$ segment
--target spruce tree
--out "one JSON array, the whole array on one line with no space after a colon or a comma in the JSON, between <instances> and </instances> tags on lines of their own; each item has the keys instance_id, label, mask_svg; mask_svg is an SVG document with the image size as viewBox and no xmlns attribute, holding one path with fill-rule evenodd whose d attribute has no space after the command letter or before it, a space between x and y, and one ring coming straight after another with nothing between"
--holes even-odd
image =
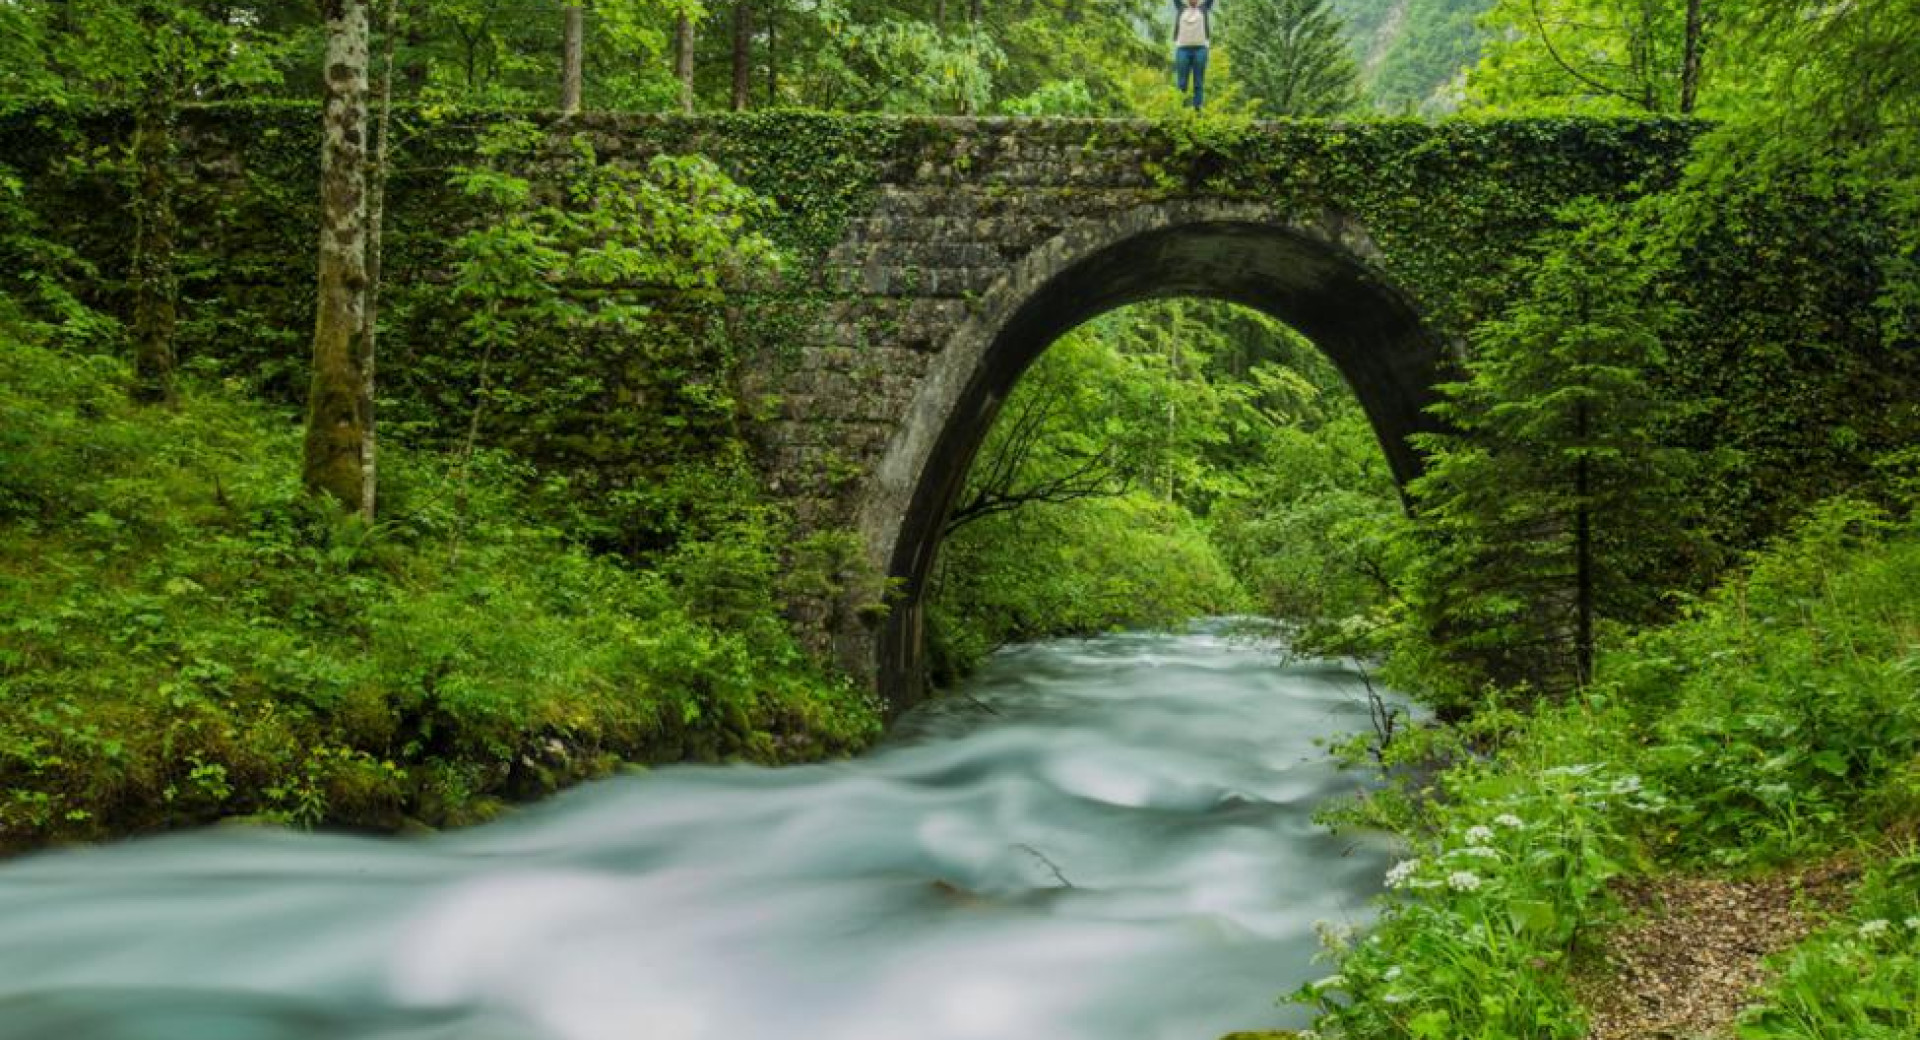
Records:
<instances>
[{"instance_id":1,"label":"spruce tree","mask_svg":"<svg viewBox=\"0 0 1920 1040\"><path fill-rule=\"evenodd\" d=\"M1442 645L1485 677L1553 693L1586 683L1592 677L1596 626L1606 620L1645 622L1660 612L1659 590L1684 585L1674 577L1698 556L1686 486L1701 461L1696 453L1663 442L1682 405L1664 395L1655 376L1664 359L1662 337L1675 315L1652 291L1656 271L1627 222L1597 207L1581 207L1584 225L1559 237L1543 258L1524 297L1476 333L1466 379L1444 386L1438 412L1452 431L1422 439L1430 466L1411 488L1425 545L1412 599Z\"/></svg>"},{"instance_id":2,"label":"spruce tree","mask_svg":"<svg viewBox=\"0 0 1920 1040\"><path fill-rule=\"evenodd\" d=\"M1358 72L1343 34L1342 22L1331 9L1329 0L1244 0L1238 9L1231 43L1234 74L1245 80L1249 92L1260 99L1262 111L1269 116L1330 117L1352 108L1358 101Z\"/></svg>"}]
</instances>

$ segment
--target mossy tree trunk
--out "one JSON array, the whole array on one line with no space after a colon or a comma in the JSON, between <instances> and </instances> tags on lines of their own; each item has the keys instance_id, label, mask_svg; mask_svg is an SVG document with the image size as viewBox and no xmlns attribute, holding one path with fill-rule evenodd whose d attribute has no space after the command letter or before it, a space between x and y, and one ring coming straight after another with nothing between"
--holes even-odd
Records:
<instances>
[{"instance_id":1,"label":"mossy tree trunk","mask_svg":"<svg viewBox=\"0 0 1920 1040\"><path fill-rule=\"evenodd\" d=\"M318 296L302 479L310 490L327 494L347 509L362 510L367 500L368 454L371 419L366 406L367 268L368 195L367 176L369 21L367 0L319 0L326 26L327 48L324 70L324 135L321 184L322 209L318 263Z\"/></svg>"},{"instance_id":2,"label":"mossy tree trunk","mask_svg":"<svg viewBox=\"0 0 1920 1040\"><path fill-rule=\"evenodd\" d=\"M691 17L683 13L677 18L675 40L675 63L676 75L680 84L682 112L691 113L695 110L695 27Z\"/></svg>"},{"instance_id":3,"label":"mossy tree trunk","mask_svg":"<svg viewBox=\"0 0 1920 1040\"><path fill-rule=\"evenodd\" d=\"M386 187L389 175L393 85L396 59L396 44L402 18L400 0L383 0L382 21L382 67L378 90L378 106L369 194L366 245L367 282L363 319L361 389L361 403L365 424L365 440L362 453L363 480L360 511L369 522L375 517L377 489L377 424L375 416L376 367L379 313L383 266L383 238Z\"/></svg>"},{"instance_id":4,"label":"mossy tree trunk","mask_svg":"<svg viewBox=\"0 0 1920 1040\"><path fill-rule=\"evenodd\" d=\"M584 33L584 8L578 4L565 4L563 11L564 17L560 108L564 115L573 115L581 110L583 99Z\"/></svg>"}]
</instances>

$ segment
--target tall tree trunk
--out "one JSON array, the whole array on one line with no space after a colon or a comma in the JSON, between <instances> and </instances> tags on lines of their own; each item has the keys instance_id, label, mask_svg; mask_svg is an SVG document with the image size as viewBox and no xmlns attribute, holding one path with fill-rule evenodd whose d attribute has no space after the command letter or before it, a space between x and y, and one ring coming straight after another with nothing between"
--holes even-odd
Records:
<instances>
[{"instance_id":1,"label":"tall tree trunk","mask_svg":"<svg viewBox=\"0 0 1920 1040\"><path fill-rule=\"evenodd\" d=\"M134 396L137 400L171 406L177 401L174 381L178 283L174 259L177 220L173 205L173 160L175 152L180 70L164 37L164 17L156 4L148 3L141 7L140 20L156 52L136 111L133 150L137 181L134 199L135 233L130 279L133 292Z\"/></svg>"},{"instance_id":2,"label":"tall tree trunk","mask_svg":"<svg viewBox=\"0 0 1920 1040\"><path fill-rule=\"evenodd\" d=\"M582 107L584 51L584 8L578 4L565 4L564 9L564 24L560 107L563 115L576 115Z\"/></svg>"},{"instance_id":3,"label":"tall tree trunk","mask_svg":"<svg viewBox=\"0 0 1920 1040\"><path fill-rule=\"evenodd\" d=\"M934 11L934 25L938 28L943 29L946 21L947 9L947 0L936 0Z\"/></svg>"},{"instance_id":4,"label":"tall tree trunk","mask_svg":"<svg viewBox=\"0 0 1920 1040\"><path fill-rule=\"evenodd\" d=\"M1686 18L1681 84L1680 113L1684 115L1691 114L1696 106L1702 62L1704 19L1701 0L1688 0Z\"/></svg>"},{"instance_id":5,"label":"tall tree trunk","mask_svg":"<svg viewBox=\"0 0 1920 1040\"><path fill-rule=\"evenodd\" d=\"M982 0L970 0L969 5L969 14L968 18L970 26L976 26L980 23L982 16Z\"/></svg>"},{"instance_id":6,"label":"tall tree trunk","mask_svg":"<svg viewBox=\"0 0 1920 1040\"><path fill-rule=\"evenodd\" d=\"M682 14L677 19L675 42L675 67L681 90L681 105L683 112L693 113L695 105L694 80L694 63L695 31L693 21L688 15Z\"/></svg>"},{"instance_id":7,"label":"tall tree trunk","mask_svg":"<svg viewBox=\"0 0 1920 1040\"><path fill-rule=\"evenodd\" d=\"M401 0L384 0L382 15L382 64L378 93L378 109L368 207L367 272L363 326L361 406L366 423L362 465L363 480L360 512L370 523L377 514L377 426L375 408L377 344L380 295L382 286L385 197L390 166L389 157L396 41L399 27Z\"/></svg>"},{"instance_id":8,"label":"tall tree trunk","mask_svg":"<svg viewBox=\"0 0 1920 1040\"><path fill-rule=\"evenodd\" d=\"M1591 479L1590 472L1592 416L1588 400L1580 397L1574 404L1574 441L1578 455L1575 461L1574 486L1574 588L1575 602L1574 665L1576 686L1583 688L1590 683L1593 672L1594 650L1595 582L1593 568ZM1580 381L1592 380L1586 340L1580 339L1575 360ZM1576 313L1580 329L1588 328L1593 320L1590 301L1584 289L1577 299Z\"/></svg>"},{"instance_id":9,"label":"tall tree trunk","mask_svg":"<svg viewBox=\"0 0 1920 1040\"><path fill-rule=\"evenodd\" d=\"M363 410L367 272L366 229L368 201L366 187L369 40L368 0L319 0L327 36L324 82L323 142L317 308L302 479L309 489L327 494L346 509L359 510L367 499L363 488L369 418Z\"/></svg>"},{"instance_id":10,"label":"tall tree trunk","mask_svg":"<svg viewBox=\"0 0 1920 1040\"><path fill-rule=\"evenodd\" d=\"M1589 457L1590 415L1588 405L1583 401L1575 406L1575 437L1580 451L1575 468L1575 597L1576 619L1575 642L1575 680L1579 687L1586 687L1592 680L1595 650L1594 641L1595 587L1592 544Z\"/></svg>"},{"instance_id":11,"label":"tall tree trunk","mask_svg":"<svg viewBox=\"0 0 1920 1040\"><path fill-rule=\"evenodd\" d=\"M753 6L750 0L736 0L734 10L732 60L732 110L743 111L749 107L749 99L751 75Z\"/></svg>"},{"instance_id":12,"label":"tall tree trunk","mask_svg":"<svg viewBox=\"0 0 1920 1040\"><path fill-rule=\"evenodd\" d=\"M778 70L779 66L777 45L778 41L777 30L778 0L770 0L765 6L765 17L767 33L767 107L777 107L779 89Z\"/></svg>"}]
</instances>

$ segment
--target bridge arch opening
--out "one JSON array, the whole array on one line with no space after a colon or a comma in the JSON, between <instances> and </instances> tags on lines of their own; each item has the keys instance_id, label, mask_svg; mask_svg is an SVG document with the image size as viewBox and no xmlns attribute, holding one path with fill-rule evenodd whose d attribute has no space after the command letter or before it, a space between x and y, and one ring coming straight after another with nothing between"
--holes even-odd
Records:
<instances>
[{"instance_id":1,"label":"bridge arch opening","mask_svg":"<svg viewBox=\"0 0 1920 1040\"><path fill-rule=\"evenodd\" d=\"M1286 223L1263 216L1155 212L1135 215L1118 229L1063 235L1015 265L975 307L974 317L955 333L922 381L906 424L891 445L861 519L868 545L894 582L894 599L873 640L857 650L869 652L879 690L897 710L924 697L925 597L947 519L962 494L973 462L1010 391L1041 354L1066 333L1108 311L1162 297L1214 298L1260 311L1301 333L1326 355L1355 395L1373 428L1395 480L1403 484L1418 474L1422 462L1407 438L1436 425L1426 411L1447 355L1446 341L1425 324L1412 301L1361 257L1367 243L1348 222Z\"/></svg>"}]
</instances>

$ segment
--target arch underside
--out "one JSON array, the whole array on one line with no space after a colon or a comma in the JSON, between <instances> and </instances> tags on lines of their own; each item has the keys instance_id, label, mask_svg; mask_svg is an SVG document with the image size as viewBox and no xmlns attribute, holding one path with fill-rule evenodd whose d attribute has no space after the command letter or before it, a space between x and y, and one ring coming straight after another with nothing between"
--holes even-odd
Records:
<instances>
[{"instance_id":1,"label":"arch underside","mask_svg":"<svg viewBox=\"0 0 1920 1040\"><path fill-rule=\"evenodd\" d=\"M878 636L876 677L889 702L901 708L921 698L922 600L942 528L964 487L969 468L1006 396L1025 370L1062 334L1107 311L1154 298L1187 296L1220 299L1262 311L1299 331L1325 353L1350 385L1373 425L1394 477L1403 484L1418 474L1422 462L1407 437L1435 426L1426 413L1446 352L1444 342L1424 325L1411 302L1342 247L1296 229L1249 221L1222 220L1187 223L1145 231L1093 251L1032 287L994 331L962 380L916 479L890 553L889 574L900 583L900 596Z\"/></svg>"}]
</instances>

